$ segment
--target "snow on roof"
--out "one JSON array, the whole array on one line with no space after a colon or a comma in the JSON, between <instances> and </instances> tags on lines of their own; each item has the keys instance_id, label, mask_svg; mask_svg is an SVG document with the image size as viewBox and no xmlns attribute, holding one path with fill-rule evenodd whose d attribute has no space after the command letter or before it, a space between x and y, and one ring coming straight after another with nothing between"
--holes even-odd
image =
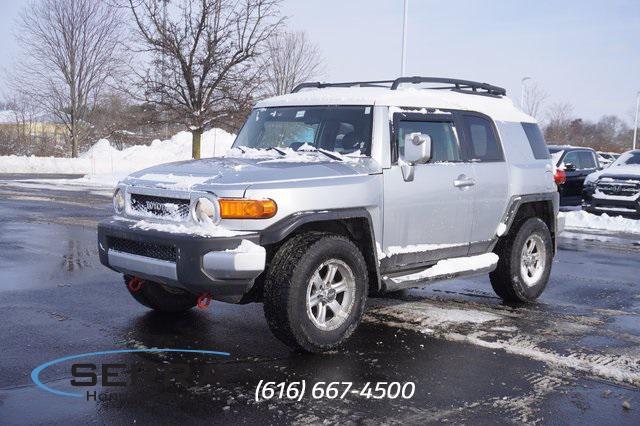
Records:
<instances>
[{"instance_id":1,"label":"snow on roof","mask_svg":"<svg viewBox=\"0 0 640 426\"><path fill-rule=\"evenodd\" d=\"M269 98L258 102L256 107L320 105L376 105L406 107L451 109L466 110L483 113L491 117L495 120L504 121L527 122L536 123L536 119L526 114L517 108L508 97L496 97L468 94L445 90L406 88L391 90L387 88L363 87L333 87L320 89L303 90L298 92Z\"/></svg>"}]
</instances>

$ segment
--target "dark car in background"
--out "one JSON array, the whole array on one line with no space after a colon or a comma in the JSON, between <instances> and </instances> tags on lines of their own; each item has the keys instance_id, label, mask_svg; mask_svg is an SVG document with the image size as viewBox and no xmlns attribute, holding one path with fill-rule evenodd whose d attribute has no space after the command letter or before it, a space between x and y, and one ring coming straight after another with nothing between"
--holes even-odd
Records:
<instances>
[{"instance_id":1,"label":"dark car in background","mask_svg":"<svg viewBox=\"0 0 640 426\"><path fill-rule=\"evenodd\" d=\"M569 146L549 145L548 148L556 170L555 180L557 184L560 195L560 206L578 206L582 204L583 185L587 176L601 169L597 154L592 148Z\"/></svg>"},{"instance_id":2,"label":"dark car in background","mask_svg":"<svg viewBox=\"0 0 640 426\"><path fill-rule=\"evenodd\" d=\"M600 214L616 215L640 218L640 150L632 150L623 154L610 166L606 169L592 174L587 177L584 184L583 199L583 209L591 213Z\"/></svg>"}]
</instances>

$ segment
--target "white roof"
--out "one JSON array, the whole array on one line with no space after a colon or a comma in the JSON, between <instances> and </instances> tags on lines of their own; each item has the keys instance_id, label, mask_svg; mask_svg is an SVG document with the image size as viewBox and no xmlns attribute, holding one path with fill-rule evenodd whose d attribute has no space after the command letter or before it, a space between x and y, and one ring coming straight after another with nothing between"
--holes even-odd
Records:
<instances>
[{"instance_id":1,"label":"white roof","mask_svg":"<svg viewBox=\"0 0 640 426\"><path fill-rule=\"evenodd\" d=\"M403 88L396 90L391 90L387 88L357 87L335 87L319 89L305 89L295 93L268 98L258 102L256 107L293 106L320 105L376 105L405 107L451 109L465 110L479 112L487 115L498 121L528 122L535 123L536 119L526 114L517 108L509 98L467 94L446 90Z\"/></svg>"}]
</instances>

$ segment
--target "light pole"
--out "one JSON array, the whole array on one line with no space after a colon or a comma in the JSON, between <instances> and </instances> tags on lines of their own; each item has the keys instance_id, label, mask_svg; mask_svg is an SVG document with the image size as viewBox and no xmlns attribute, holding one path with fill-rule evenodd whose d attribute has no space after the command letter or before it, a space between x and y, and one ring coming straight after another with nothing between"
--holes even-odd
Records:
<instances>
[{"instance_id":1,"label":"light pole","mask_svg":"<svg viewBox=\"0 0 640 426\"><path fill-rule=\"evenodd\" d=\"M525 84L524 84L527 80L531 80L531 77L523 77L521 80L521 88L520 107L522 109L524 109L524 98Z\"/></svg>"},{"instance_id":2,"label":"light pole","mask_svg":"<svg viewBox=\"0 0 640 426\"><path fill-rule=\"evenodd\" d=\"M637 146L637 140L638 122L638 118L640 107L640 91L638 91L637 94L636 106L635 123L634 128L633 149L635 150Z\"/></svg>"},{"instance_id":3,"label":"light pole","mask_svg":"<svg viewBox=\"0 0 640 426\"><path fill-rule=\"evenodd\" d=\"M407 28L408 6L408 0L404 0L404 4L403 27L402 42L401 65L401 77L405 75L406 57L406 48Z\"/></svg>"}]
</instances>

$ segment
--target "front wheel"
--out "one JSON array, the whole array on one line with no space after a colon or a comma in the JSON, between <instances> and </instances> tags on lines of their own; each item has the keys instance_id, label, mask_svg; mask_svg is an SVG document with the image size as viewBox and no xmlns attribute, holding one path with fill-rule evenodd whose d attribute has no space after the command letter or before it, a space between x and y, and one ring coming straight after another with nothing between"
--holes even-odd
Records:
<instances>
[{"instance_id":1,"label":"front wheel","mask_svg":"<svg viewBox=\"0 0 640 426\"><path fill-rule=\"evenodd\" d=\"M519 302L529 302L537 299L546 287L550 274L553 256L553 245L550 232L545 222L538 218L530 218L523 221L514 233L510 233L499 242L495 251L499 258L497 267L490 275L490 280L495 293L506 301Z\"/></svg>"},{"instance_id":2,"label":"front wheel","mask_svg":"<svg viewBox=\"0 0 640 426\"><path fill-rule=\"evenodd\" d=\"M368 287L368 280L366 264L358 247L350 240L342 236L317 232L308 232L293 237L282 245L272 260L265 282L264 301L264 311L269 327L277 338L292 348L312 352L322 352L333 348L348 338L358 326L364 311Z\"/></svg>"}]
</instances>

